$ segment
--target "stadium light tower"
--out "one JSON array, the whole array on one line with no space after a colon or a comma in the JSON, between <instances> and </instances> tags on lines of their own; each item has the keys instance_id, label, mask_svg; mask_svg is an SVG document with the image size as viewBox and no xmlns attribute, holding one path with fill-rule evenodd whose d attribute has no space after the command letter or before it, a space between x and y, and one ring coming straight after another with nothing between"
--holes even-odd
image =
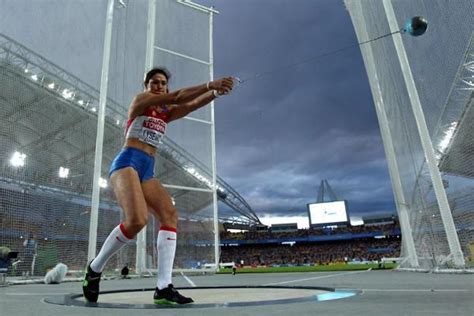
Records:
<instances>
[{"instance_id":1,"label":"stadium light tower","mask_svg":"<svg viewBox=\"0 0 474 316\"><path fill-rule=\"evenodd\" d=\"M322 179L320 184L317 201L317 203L328 202L340 200L338 198L331 187L326 179ZM325 200L325 197L330 198Z\"/></svg>"}]
</instances>

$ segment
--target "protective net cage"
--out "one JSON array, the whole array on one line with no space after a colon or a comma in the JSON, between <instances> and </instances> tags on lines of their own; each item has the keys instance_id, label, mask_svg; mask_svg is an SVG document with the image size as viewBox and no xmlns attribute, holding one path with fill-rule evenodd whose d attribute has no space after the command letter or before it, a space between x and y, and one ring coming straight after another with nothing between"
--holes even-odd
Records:
<instances>
[{"instance_id":1,"label":"protective net cage","mask_svg":"<svg viewBox=\"0 0 474 316\"><path fill-rule=\"evenodd\" d=\"M102 63L108 1L64 1L60 0L32 1L0 0L0 144L0 231L1 263L8 266L8 274L16 276L41 276L59 262L66 264L70 271L82 271L87 261L88 252L94 165ZM170 90L209 81L212 75L210 27L211 12L180 1L123 1L113 2L112 35L104 129L99 214L97 234L97 252L112 229L123 220L123 214L108 183L108 167L124 142L124 128L129 104L134 95L142 90L147 57L153 66L165 66L172 74ZM171 195L179 212L178 241L175 269L195 269L216 261L216 208L214 188L213 108L208 106L177 122L173 122L159 150L155 173ZM160 223L151 216L142 243L129 244L110 260L106 268L107 273L119 273L122 267L136 268L138 247L144 252L144 268L155 271L157 254L155 244ZM150 3L154 3L155 25L151 51L147 50L148 20ZM6 263L8 252L18 254Z\"/></svg>"},{"instance_id":2,"label":"protective net cage","mask_svg":"<svg viewBox=\"0 0 474 316\"><path fill-rule=\"evenodd\" d=\"M473 92L474 88L474 2L467 0L452 1L424 0L371 1L359 0L344 0L360 43L404 28L407 21L416 16L423 16L428 22L428 28L425 34L415 37L403 32L361 45L361 49L373 95L383 139L403 235L401 267L424 269L465 268L472 265L474 246L474 136L472 127L474 120ZM422 133L423 123L414 111L414 92L417 92L429 137L429 147L423 146ZM436 162L433 169L428 164L430 151ZM404 53L410 67L401 67ZM414 86L405 80L409 75L413 77ZM441 177L441 185L437 187L436 174ZM448 200L443 205L443 196Z\"/></svg>"}]
</instances>

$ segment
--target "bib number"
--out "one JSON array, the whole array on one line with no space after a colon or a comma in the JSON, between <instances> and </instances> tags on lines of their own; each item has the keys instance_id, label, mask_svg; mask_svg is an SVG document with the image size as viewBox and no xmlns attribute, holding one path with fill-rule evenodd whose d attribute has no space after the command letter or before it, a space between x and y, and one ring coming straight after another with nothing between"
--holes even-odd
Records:
<instances>
[{"instance_id":1,"label":"bib number","mask_svg":"<svg viewBox=\"0 0 474 316\"><path fill-rule=\"evenodd\" d=\"M145 129L144 130L143 128L141 137L139 139L144 142L151 145L156 146L161 142L161 140L162 136L164 135L156 131Z\"/></svg>"}]
</instances>

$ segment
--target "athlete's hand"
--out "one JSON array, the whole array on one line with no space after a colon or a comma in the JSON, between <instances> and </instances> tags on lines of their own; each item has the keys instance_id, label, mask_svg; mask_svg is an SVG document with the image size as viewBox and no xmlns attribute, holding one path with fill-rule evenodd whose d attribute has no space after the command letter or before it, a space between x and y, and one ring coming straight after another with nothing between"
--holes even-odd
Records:
<instances>
[{"instance_id":1,"label":"athlete's hand","mask_svg":"<svg viewBox=\"0 0 474 316\"><path fill-rule=\"evenodd\" d=\"M221 95L230 93L232 90L234 85L234 81L233 77L226 77L213 81L212 80L209 84L209 89L215 90Z\"/></svg>"}]
</instances>

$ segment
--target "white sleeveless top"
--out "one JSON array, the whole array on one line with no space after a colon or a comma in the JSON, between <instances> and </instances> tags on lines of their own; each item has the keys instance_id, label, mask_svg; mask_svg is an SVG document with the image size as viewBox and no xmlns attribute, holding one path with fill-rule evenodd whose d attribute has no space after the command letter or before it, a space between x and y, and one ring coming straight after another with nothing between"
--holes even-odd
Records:
<instances>
[{"instance_id":1,"label":"white sleeveless top","mask_svg":"<svg viewBox=\"0 0 474 316\"><path fill-rule=\"evenodd\" d=\"M169 110L165 107L157 109L149 107L143 114L127 121L125 132L126 139L132 138L136 138L145 143L157 148L166 132L167 123L169 122Z\"/></svg>"}]
</instances>

